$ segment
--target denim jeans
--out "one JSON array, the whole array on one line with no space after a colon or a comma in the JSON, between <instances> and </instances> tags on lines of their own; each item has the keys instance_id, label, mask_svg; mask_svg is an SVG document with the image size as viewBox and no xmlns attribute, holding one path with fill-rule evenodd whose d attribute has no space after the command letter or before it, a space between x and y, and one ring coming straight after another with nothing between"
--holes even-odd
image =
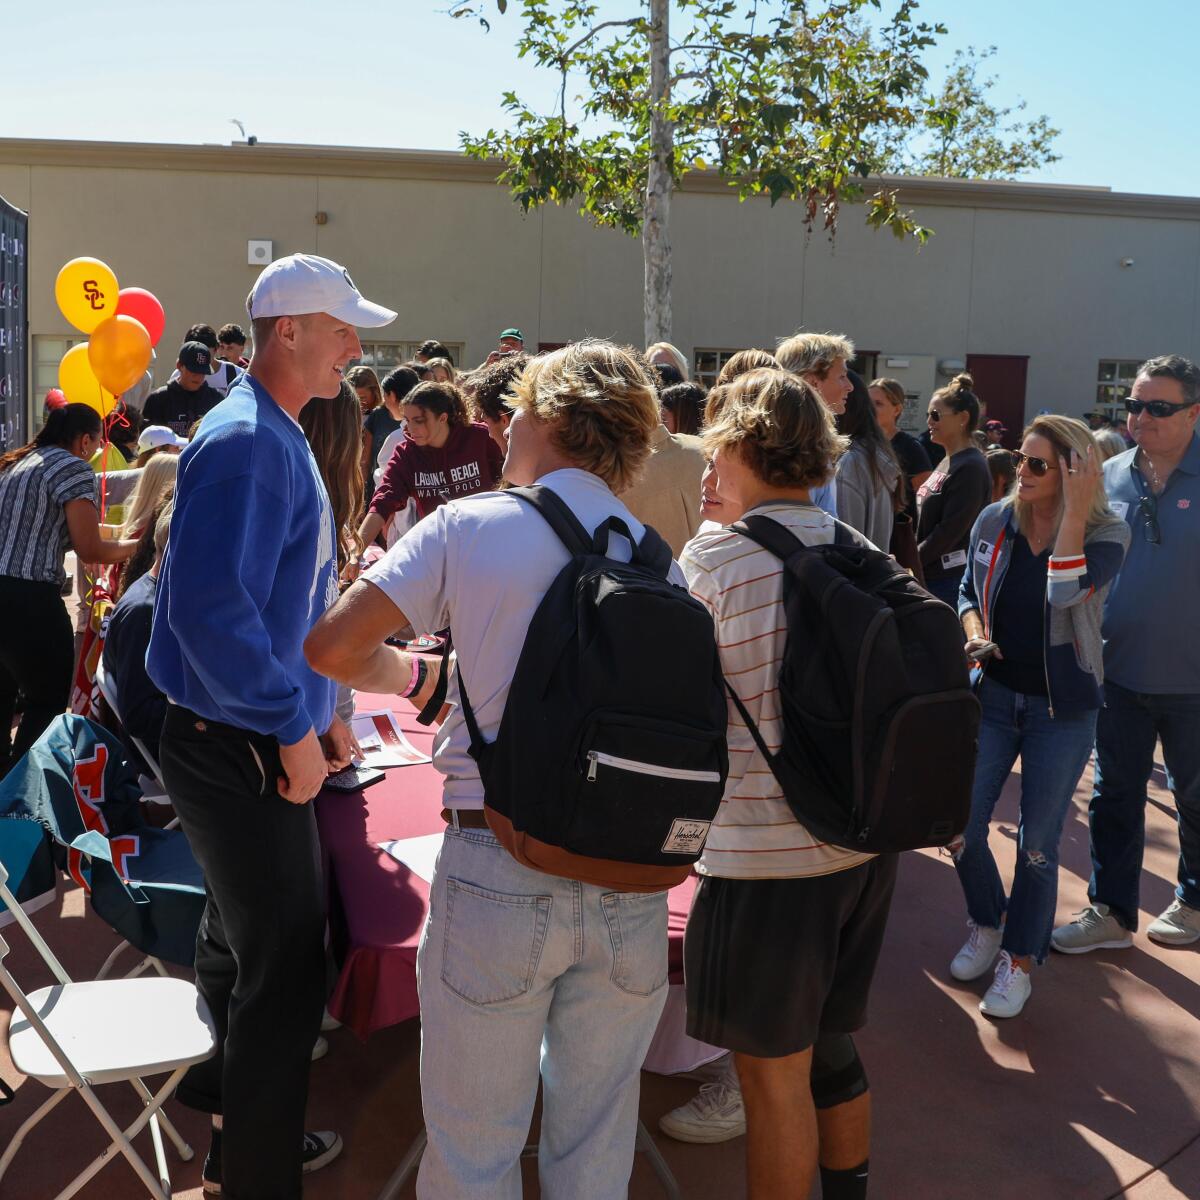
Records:
<instances>
[{"instance_id":1,"label":"denim jeans","mask_svg":"<svg viewBox=\"0 0 1200 1200\"><path fill-rule=\"evenodd\" d=\"M956 574L932 580L926 582L926 589L938 599L949 605L957 612L961 576Z\"/></svg>"},{"instance_id":2,"label":"denim jeans","mask_svg":"<svg viewBox=\"0 0 1200 1200\"><path fill-rule=\"evenodd\" d=\"M627 1195L635 1145L641 1068L667 996L667 906L665 894L622 893L540 873L518 864L486 829L447 829L431 889L430 910L416 961L422 1014L421 1085L428 1145L421 1163L416 1194L423 1200L520 1200L520 1155L528 1134L540 1076L544 1093L538 1173L545 1200L616 1200Z\"/></svg>"},{"instance_id":3,"label":"denim jeans","mask_svg":"<svg viewBox=\"0 0 1200 1200\"><path fill-rule=\"evenodd\" d=\"M1200 694L1138 694L1106 681L1105 704L1098 719L1096 782L1089 811L1093 871L1088 893L1092 901L1107 904L1124 926L1135 931L1138 923L1139 885L1144 847L1147 784L1153 768L1156 743L1161 738L1168 782L1175 798L1180 842L1176 895L1188 905L1200 909Z\"/></svg>"},{"instance_id":4,"label":"denim jeans","mask_svg":"<svg viewBox=\"0 0 1200 1200\"><path fill-rule=\"evenodd\" d=\"M956 866L971 919L984 928L998 928L1004 918L1003 948L1015 956L1031 956L1040 964L1046 957L1056 909L1060 838L1073 793L1087 763L1094 741L1097 715L1094 711L1061 713L1051 718L1047 698L1018 693L985 676L979 694L982 716L970 818ZM1021 760L1021 794L1015 870L1011 894L1008 898L987 840L991 817L1003 787L1018 756Z\"/></svg>"}]
</instances>

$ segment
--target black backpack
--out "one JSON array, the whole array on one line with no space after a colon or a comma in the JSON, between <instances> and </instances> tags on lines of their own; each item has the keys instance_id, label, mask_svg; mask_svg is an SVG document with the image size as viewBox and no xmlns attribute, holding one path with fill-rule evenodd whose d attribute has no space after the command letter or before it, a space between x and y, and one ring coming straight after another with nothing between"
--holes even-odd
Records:
<instances>
[{"instance_id":1,"label":"black backpack","mask_svg":"<svg viewBox=\"0 0 1200 1200\"><path fill-rule=\"evenodd\" d=\"M727 771L727 710L711 614L683 588L669 582L671 549L651 527L636 546L623 520L611 517L590 536L565 503L549 488L510 488L509 493L540 512L572 555L538 606L527 632L495 742L484 742L470 704L464 677L470 674L470 662L457 664L462 709L485 791L485 812L490 827L515 859L543 872L626 891L657 891L682 882L699 856L723 794ZM634 547L631 563L606 557L610 531L624 535Z\"/></svg>"},{"instance_id":2,"label":"black backpack","mask_svg":"<svg viewBox=\"0 0 1200 1200\"><path fill-rule=\"evenodd\" d=\"M858 542L850 529L838 522L833 545L807 546L775 520L753 515L731 527L784 562L783 598L788 636L778 679L783 731L780 753L772 755L739 698L729 692L799 821L816 837L840 847L878 853L945 845L964 830L969 815L981 709L971 689L957 614L932 596L887 554Z\"/></svg>"}]
</instances>

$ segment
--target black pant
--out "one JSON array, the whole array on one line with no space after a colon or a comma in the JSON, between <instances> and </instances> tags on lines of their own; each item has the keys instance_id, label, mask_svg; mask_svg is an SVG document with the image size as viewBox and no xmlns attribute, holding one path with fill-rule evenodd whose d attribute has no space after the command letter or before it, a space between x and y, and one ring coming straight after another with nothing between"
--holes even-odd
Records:
<instances>
[{"instance_id":1,"label":"black pant","mask_svg":"<svg viewBox=\"0 0 1200 1200\"><path fill-rule=\"evenodd\" d=\"M22 757L55 717L63 713L69 702L74 660L74 634L58 585L0 575L0 688L0 774ZM10 738L18 690L24 697L24 711L14 742Z\"/></svg>"},{"instance_id":2,"label":"black pant","mask_svg":"<svg viewBox=\"0 0 1200 1200\"><path fill-rule=\"evenodd\" d=\"M161 742L161 765L165 784L205 878L207 905L197 938L196 977L219 1031L217 1056L190 1069L177 1092L187 1106L223 1115L222 1162L224 1195L235 1200L290 1200L301 1195L301 1150L311 1053L319 1031L325 994L323 945L324 891L313 805L293 805L278 795L279 753L275 740L203 718L173 704L168 709Z\"/></svg>"}]
</instances>

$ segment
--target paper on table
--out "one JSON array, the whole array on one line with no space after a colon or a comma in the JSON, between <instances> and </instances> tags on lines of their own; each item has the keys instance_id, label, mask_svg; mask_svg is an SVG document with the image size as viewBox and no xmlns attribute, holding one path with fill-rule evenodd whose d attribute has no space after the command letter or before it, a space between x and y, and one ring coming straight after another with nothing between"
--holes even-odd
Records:
<instances>
[{"instance_id":1,"label":"paper on table","mask_svg":"<svg viewBox=\"0 0 1200 1200\"><path fill-rule=\"evenodd\" d=\"M406 866L416 875L427 882L432 883L435 863L443 841L443 833L433 834L389 841L380 843L380 848Z\"/></svg>"},{"instance_id":2,"label":"paper on table","mask_svg":"<svg viewBox=\"0 0 1200 1200\"><path fill-rule=\"evenodd\" d=\"M388 710L371 710L362 712L355 712L351 721L351 729L363 752L362 762L371 767L378 768L397 767L431 762L430 758L417 750L409 741L399 726L393 713Z\"/></svg>"}]
</instances>

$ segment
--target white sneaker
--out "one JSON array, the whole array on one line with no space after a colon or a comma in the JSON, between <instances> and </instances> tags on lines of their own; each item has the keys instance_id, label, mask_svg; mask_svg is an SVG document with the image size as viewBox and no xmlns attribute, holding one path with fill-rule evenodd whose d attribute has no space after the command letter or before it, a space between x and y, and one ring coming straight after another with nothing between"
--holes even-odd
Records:
<instances>
[{"instance_id":1,"label":"white sneaker","mask_svg":"<svg viewBox=\"0 0 1200 1200\"><path fill-rule=\"evenodd\" d=\"M1051 945L1053 949L1066 954L1082 954L1093 950L1127 948L1132 946L1132 934L1111 913L1108 905L1095 903L1078 913L1072 922L1055 929L1051 936Z\"/></svg>"},{"instance_id":2,"label":"white sneaker","mask_svg":"<svg viewBox=\"0 0 1200 1200\"><path fill-rule=\"evenodd\" d=\"M1152 940L1161 944L1178 946L1190 944L1200 939L1200 910L1189 906L1176 897L1168 908L1147 927L1147 934Z\"/></svg>"},{"instance_id":3,"label":"white sneaker","mask_svg":"<svg viewBox=\"0 0 1200 1200\"><path fill-rule=\"evenodd\" d=\"M745 1112L741 1093L737 1084L726 1080L702 1085L696 1096L689 1102L665 1114L659 1121L660 1130L674 1139L690 1143L719 1143L741 1136L746 1132Z\"/></svg>"},{"instance_id":4,"label":"white sneaker","mask_svg":"<svg viewBox=\"0 0 1200 1200\"><path fill-rule=\"evenodd\" d=\"M1032 991L1030 973L1015 965L1009 952L1001 950L993 981L980 1003L980 1011L989 1016L999 1018L1009 1018L1019 1015Z\"/></svg>"},{"instance_id":5,"label":"white sneaker","mask_svg":"<svg viewBox=\"0 0 1200 1200\"><path fill-rule=\"evenodd\" d=\"M325 1057L329 1049L329 1045L327 1039L322 1036L318 1035L313 1047L310 1059L311 1062L315 1062Z\"/></svg>"},{"instance_id":6,"label":"white sneaker","mask_svg":"<svg viewBox=\"0 0 1200 1200\"><path fill-rule=\"evenodd\" d=\"M993 965L1000 951L1003 929L980 926L968 919L969 937L952 961L949 969L952 977L961 981L971 981L984 975Z\"/></svg>"}]
</instances>

